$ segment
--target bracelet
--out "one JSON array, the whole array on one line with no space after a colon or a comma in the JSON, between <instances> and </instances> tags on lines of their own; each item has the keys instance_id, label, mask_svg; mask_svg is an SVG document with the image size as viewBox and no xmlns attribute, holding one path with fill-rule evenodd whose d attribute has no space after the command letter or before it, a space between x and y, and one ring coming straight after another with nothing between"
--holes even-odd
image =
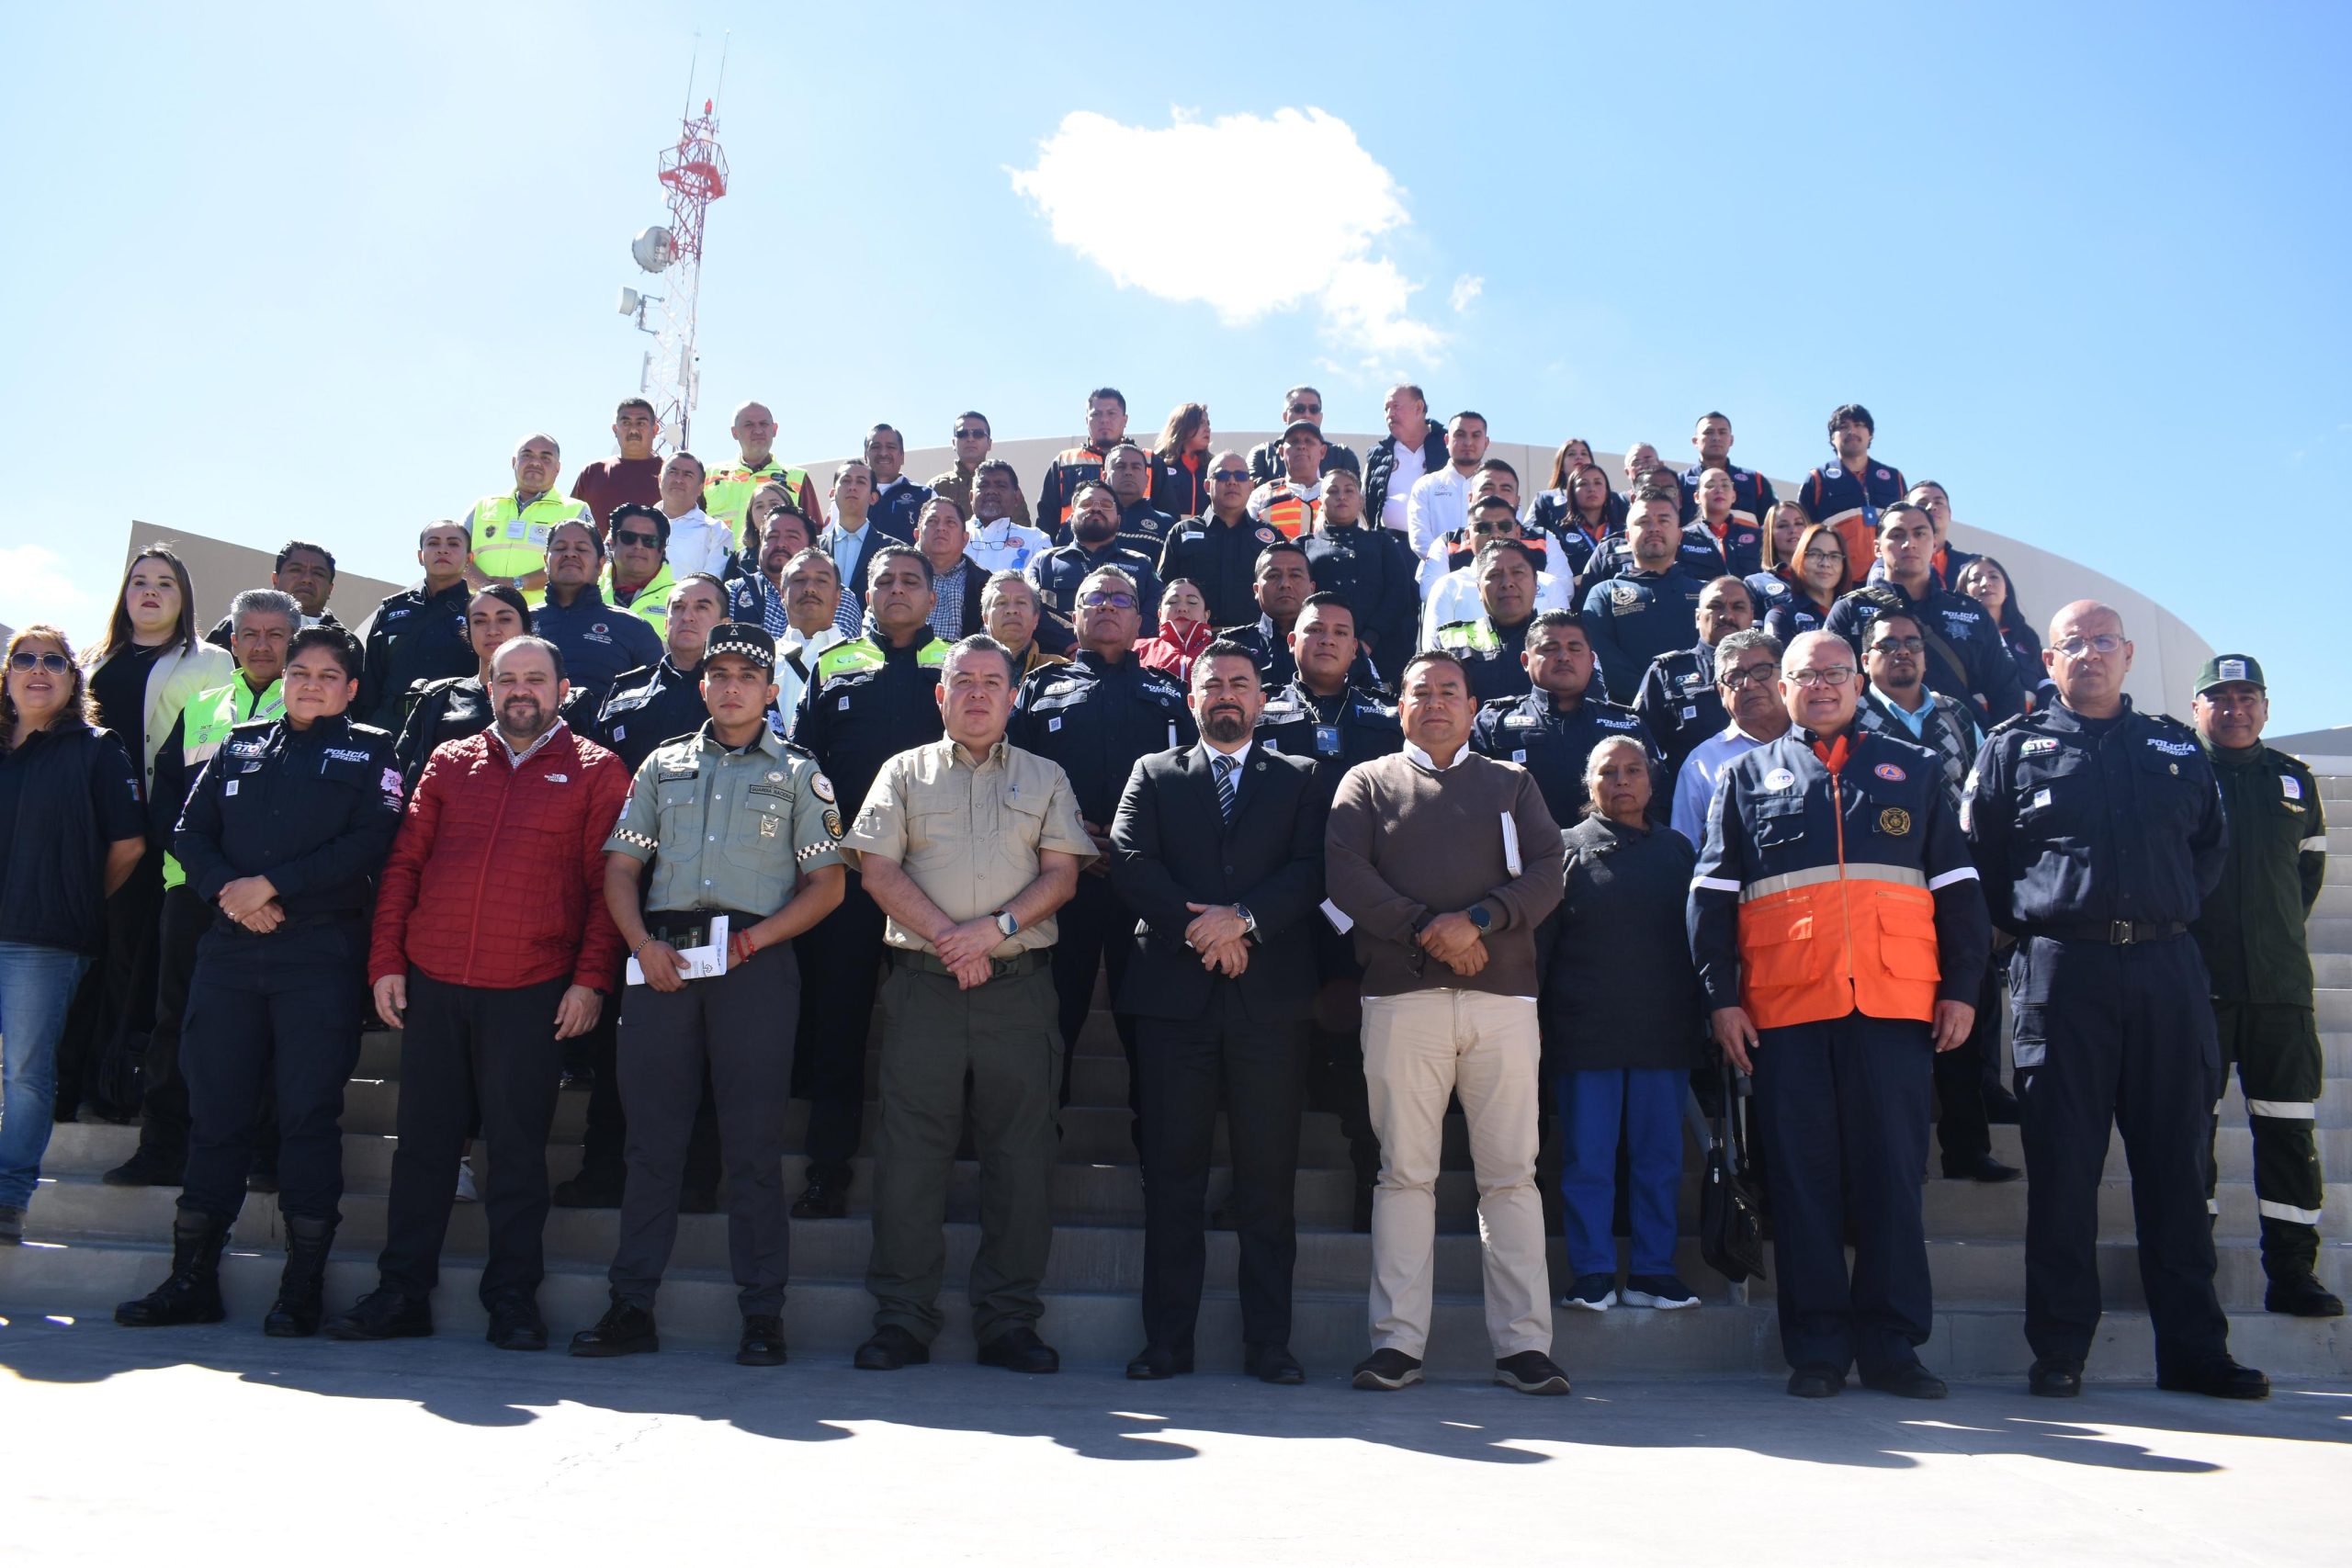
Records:
<instances>
[{"instance_id":1,"label":"bracelet","mask_svg":"<svg viewBox=\"0 0 2352 1568\"><path fill-rule=\"evenodd\" d=\"M634 958L640 958L645 948L654 944L659 939L650 934L646 939L632 949L630 956Z\"/></svg>"}]
</instances>

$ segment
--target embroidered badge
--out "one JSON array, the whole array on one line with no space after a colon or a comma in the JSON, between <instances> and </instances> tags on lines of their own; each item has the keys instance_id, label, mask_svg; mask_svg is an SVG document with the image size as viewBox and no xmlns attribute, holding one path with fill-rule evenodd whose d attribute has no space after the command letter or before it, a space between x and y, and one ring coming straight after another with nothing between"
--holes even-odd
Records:
<instances>
[{"instance_id":1,"label":"embroidered badge","mask_svg":"<svg viewBox=\"0 0 2352 1568\"><path fill-rule=\"evenodd\" d=\"M826 775L820 772L812 774L809 783L810 791L820 801L831 804L836 800L834 788Z\"/></svg>"},{"instance_id":2,"label":"embroidered badge","mask_svg":"<svg viewBox=\"0 0 2352 1568\"><path fill-rule=\"evenodd\" d=\"M1899 766L1891 762L1878 764L1873 770L1876 776L1889 782L1905 782L1907 778L1907 773Z\"/></svg>"},{"instance_id":3,"label":"embroidered badge","mask_svg":"<svg viewBox=\"0 0 2352 1568\"><path fill-rule=\"evenodd\" d=\"M2038 737L2025 739L2019 749L2019 756L2028 756L2055 751L2059 746L2059 740L2053 737Z\"/></svg>"},{"instance_id":4,"label":"embroidered badge","mask_svg":"<svg viewBox=\"0 0 2352 1568\"><path fill-rule=\"evenodd\" d=\"M1911 817L1906 810L1897 807L1888 807L1881 812L1878 818L1878 830L1892 836L1901 836L1908 833L1911 828Z\"/></svg>"},{"instance_id":5,"label":"embroidered badge","mask_svg":"<svg viewBox=\"0 0 2352 1568\"><path fill-rule=\"evenodd\" d=\"M2282 776L2280 781L2284 798L2290 800L2300 800L2303 797L2299 779L2290 776Z\"/></svg>"}]
</instances>

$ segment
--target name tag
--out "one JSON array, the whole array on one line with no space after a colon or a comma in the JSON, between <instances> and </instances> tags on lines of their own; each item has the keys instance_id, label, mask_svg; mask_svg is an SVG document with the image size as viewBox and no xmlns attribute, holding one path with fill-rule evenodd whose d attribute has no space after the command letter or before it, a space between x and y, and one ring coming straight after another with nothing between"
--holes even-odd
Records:
<instances>
[{"instance_id":1,"label":"name tag","mask_svg":"<svg viewBox=\"0 0 2352 1568\"><path fill-rule=\"evenodd\" d=\"M1316 746L1318 753L1327 756L1337 756L1340 750L1340 739L1338 726L1329 724L1317 724L1316 728ZM2295 782L2290 779L2288 783L2291 785Z\"/></svg>"},{"instance_id":2,"label":"name tag","mask_svg":"<svg viewBox=\"0 0 2352 1568\"><path fill-rule=\"evenodd\" d=\"M239 785L239 781L233 779L227 782L224 788L224 795L228 796L233 796L238 793Z\"/></svg>"},{"instance_id":3,"label":"name tag","mask_svg":"<svg viewBox=\"0 0 2352 1568\"><path fill-rule=\"evenodd\" d=\"M1167 731L1168 747L1172 750L1179 745L1179 731L1177 724L1172 720L1168 723Z\"/></svg>"},{"instance_id":4,"label":"name tag","mask_svg":"<svg viewBox=\"0 0 2352 1568\"><path fill-rule=\"evenodd\" d=\"M2052 804L2052 792L2047 789L2038 790L2032 799L2031 807L2035 808L2049 807Z\"/></svg>"},{"instance_id":5,"label":"name tag","mask_svg":"<svg viewBox=\"0 0 2352 1568\"><path fill-rule=\"evenodd\" d=\"M1511 761L1515 763L1522 765L1526 763L1528 756L1527 750L1523 749L1513 750Z\"/></svg>"},{"instance_id":6,"label":"name tag","mask_svg":"<svg viewBox=\"0 0 2352 1568\"><path fill-rule=\"evenodd\" d=\"M616 725L612 731L613 738L617 741L626 738L626 727Z\"/></svg>"},{"instance_id":7,"label":"name tag","mask_svg":"<svg viewBox=\"0 0 2352 1568\"><path fill-rule=\"evenodd\" d=\"M1062 728L1062 716L1056 715L1049 718L1048 725L1048 733L1057 732Z\"/></svg>"},{"instance_id":8,"label":"name tag","mask_svg":"<svg viewBox=\"0 0 2352 1568\"><path fill-rule=\"evenodd\" d=\"M2284 798L2290 800L2299 800L2302 798L2302 793L2299 779L2290 776L2281 776L2281 783Z\"/></svg>"}]
</instances>

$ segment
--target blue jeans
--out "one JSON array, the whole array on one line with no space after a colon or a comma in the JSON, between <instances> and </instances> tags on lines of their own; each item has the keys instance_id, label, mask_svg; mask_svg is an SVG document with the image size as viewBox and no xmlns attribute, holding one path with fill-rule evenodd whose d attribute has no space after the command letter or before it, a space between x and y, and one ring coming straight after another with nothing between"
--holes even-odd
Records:
<instances>
[{"instance_id":1,"label":"blue jeans","mask_svg":"<svg viewBox=\"0 0 2352 1568\"><path fill-rule=\"evenodd\" d=\"M28 943L0 942L0 1207L25 1208L35 1188L55 1118L57 1048L70 1003L91 958L74 952Z\"/></svg>"},{"instance_id":2,"label":"blue jeans","mask_svg":"<svg viewBox=\"0 0 2352 1568\"><path fill-rule=\"evenodd\" d=\"M1611 1225L1621 1125L1629 1160L1628 1210L1631 1224L1630 1275L1673 1275L1678 1233L1677 1198L1682 1162L1682 1111L1689 1074L1679 1069L1604 1069L1565 1073L1555 1084L1563 1136L1562 1180L1565 1246L1573 1274L1615 1277L1617 1258Z\"/></svg>"}]
</instances>

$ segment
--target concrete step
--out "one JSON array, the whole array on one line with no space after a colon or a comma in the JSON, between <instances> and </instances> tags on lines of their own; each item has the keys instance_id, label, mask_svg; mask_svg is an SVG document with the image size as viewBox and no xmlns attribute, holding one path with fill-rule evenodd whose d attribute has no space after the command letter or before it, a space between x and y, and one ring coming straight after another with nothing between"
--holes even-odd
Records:
<instances>
[{"instance_id":1,"label":"concrete step","mask_svg":"<svg viewBox=\"0 0 2352 1568\"><path fill-rule=\"evenodd\" d=\"M2315 985L2322 987L2352 988L2352 953L2313 953L2312 957Z\"/></svg>"},{"instance_id":2,"label":"concrete step","mask_svg":"<svg viewBox=\"0 0 2352 1568\"><path fill-rule=\"evenodd\" d=\"M2028 1183L2022 1180L1992 1185L1931 1177L1922 1191L1926 1234L1934 1238L1960 1240L2016 1239L2025 1233ZM2216 1188L2216 1235L2222 1239L2252 1238L2259 1235L2259 1218L2255 1190L2249 1182L2220 1182ZM2098 1196L2101 1239L2130 1241L2135 1234L2129 1180L2102 1182ZM2323 1205L2320 1229L2324 1239L2352 1242L2352 1204L2338 1194Z\"/></svg>"},{"instance_id":3,"label":"concrete step","mask_svg":"<svg viewBox=\"0 0 2352 1568\"><path fill-rule=\"evenodd\" d=\"M2331 882L2323 887L2312 911L2313 918L2341 918L2352 914L2352 884Z\"/></svg>"},{"instance_id":4,"label":"concrete step","mask_svg":"<svg viewBox=\"0 0 2352 1568\"><path fill-rule=\"evenodd\" d=\"M2322 986L2315 988L2313 998L2317 1027L2322 1031L2337 1032L2352 1030L2352 988Z\"/></svg>"},{"instance_id":5,"label":"concrete step","mask_svg":"<svg viewBox=\"0 0 2352 1568\"><path fill-rule=\"evenodd\" d=\"M2233 1122L2225 1115L2215 1142L2218 1176L2222 1182L2250 1182L2252 1179L2251 1134L2242 1118ZM2324 1179L2331 1186L2352 1180L2352 1127L2319 1127L2317 1137ZM2018 1127L1996 1125L1990 1129L1994 1155L2007 1163L2022 1166L2023 1158ZM2127 1180L2130 1170L2120 1134L2111 1135L2103 1176L2106 1180Z\"/></svg>"},{"instance_id":6,"label":"concrete step","mask_svg":"<svg viewBox=\"0 0 2352 1568\"><path fill-rule=\"evenodd\" d=\"M2318 1126L2324 1129L2352 1126L2352 1077L2330 1077L2323 1080L2321 1095L2314 1103ZM2233 1072L2220 1113L2224 1124L2244 1123L2246 1114L2242 1083Z\"/></svg>"},{"instance_id":7,"label":"concrete step","mask_svg":"<svg viewBox=\"0 0 2352 1568\"><path fill-rule=\"evenodd\" d=\"M2324 800L2352 800L2352 774L2340 774L2324 773L2317 774L2320 795Z\"/></svg>"},{"instance_id":8,"label":"concrete step","mask_svg":"<svg viewBox=\"0 0 2352 1568\"><path fill-rule=\"evenodd\" d=\"M2024 1298L2024 1242L2019 1236L1971 1240L1932 1237L1928 1245L1936 1300L1940 1303L2021 1307ZM2266 1284L2257 1244L2244 1234L2221 1238L2217 1245L2216 1292L2228 1310L2260 1310ZM2113 1304L2137 1308L2144 1305L2136 1247L2131 1240L2101 1238L2097 1249L2103 1301ZM2340 1296L2352 1296L2352 1243L2322 1243L2315 1272L2324 1285Z\"/></svg>"},{"instance_id":9,"label":"concrete step","mask_svg":"<svg viewBox=\"0 0 2352 1568\"><path fill-rule=\"evenodd\" d=\"M2311 951L2316 955L2323 953L2352 953L2352 919L2315 912L2307 923L2307 936Z\"/></svg>"},{"instance_id":10,"label":"concrete step","mask_svg":"<svg viewBox=\"0 0 2352 1568\"><path fill-rule=\"evenodd\" d=\"M2330 824L2327 834L2329 853L2332 857L2339 855L2352 855L2352 828ZM2324 799L2339 797L2330 797L2324 789L2322 795Z\"/></svg>"},{"instance_id":11,"label":"concrete step","mask_svg":"<svg viewBox=\"0 0 2352 1568\"><path fill-rule=\"evenodd\" d=\"M1600 1314L1555 1312L1554 1354L1575 1377L1778 1376L1783 1369L1771 1305L1713 1303L1676 1314L1622 1308ZM167 1270L168 1249L148 1245L92 1244L66 1247L34 1245L0 1253L0 1315L106 1320L117 1303L150 1291ZM1074 1374L1113 1376L1142 1339L1135 1298L1107 1292L1054 1293L1039 1328ZM2278 1378L2341 1380L2352 1374L2352 1320L2309 1322L2255 1313L2233 1315L2233 1351ZM1922 1359L1945 1376L1963 1379L2020 1379L2030 1361L2018 1310L1939 1306ZM855 1284L795 1283L785 1308L786 1328L797 1361L842 1362L871 1329L872 1299ZM740 1327L732 1283L705 1271L679 1271L666 1280L657 1310L666 1354L728 1354ZM1315 1378L1340 1375L1366 1351L1366 1298L1359 1291L1301 1293L1295 1299L1292 1346ZM1427 1365L1431 1377L1484 1379L1491 1369L1480 1303L1472 1297L1441 1293L1435 1302ZM2127 1308L2107 1314L2087 1371L2094 1380L2146 1382L2152 1376L2153 1337L2145 1316ZM602 1269L560 1265L551 1269L539 1295L559 1350L569 1333L594 1321L607 1302ZM273 1294L280 1264L276 1253L238 1249L223 1259L222 1280L233 1321L255 1326ZM460 1260L445 1269L435 1308L442 1337L470 1341L483 1330L477 1267ZM1232 1373L1239 1365L1238 1303L1215 1292L1204 1298L1197 1339L1203 1372ZM947 1322L933 1351L940 1360L967 1360L973 1352L959 1283L952 1278L942 1299ZM340 1256L329 1272L330 1307L340 1310L376 1283L369 1260ZM480 1344L452 1344L447 1354L482 1356L486 1374L498 1364ZM322 1338L285 1353L332 1357L341 1349ZM171 1344L173 1330L122 1331L151 1334L158 1347Z\"/></svg>"}]
</instances>

